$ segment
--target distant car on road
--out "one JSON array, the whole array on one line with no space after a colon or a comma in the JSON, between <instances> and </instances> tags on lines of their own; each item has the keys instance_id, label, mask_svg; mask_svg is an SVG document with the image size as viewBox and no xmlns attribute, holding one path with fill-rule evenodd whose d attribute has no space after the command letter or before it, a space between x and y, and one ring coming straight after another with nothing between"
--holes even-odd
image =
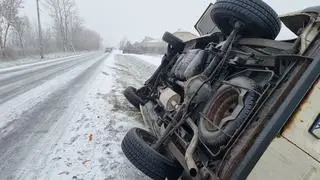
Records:
<instances>
[{"instance_id":1,"label":"distant car on road","mask_svg":"<svg viewBox=\"0 0 320 180\"><path fill-rule=\"evenodd\" d=\"M111 53L113 49L113 48L108 47L106 48L105 49L105 53Z\"/></svg>"}]
</instances>

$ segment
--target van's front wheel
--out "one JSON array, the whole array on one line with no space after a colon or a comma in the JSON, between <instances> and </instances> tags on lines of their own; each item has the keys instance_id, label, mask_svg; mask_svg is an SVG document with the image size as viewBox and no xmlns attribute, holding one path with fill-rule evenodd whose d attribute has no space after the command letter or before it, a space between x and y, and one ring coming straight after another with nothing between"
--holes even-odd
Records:
<instances>
[{"instance_id":1,"label":"van's front wheel","mask_svg":"<svg viewBox=\"0 0 320 180\"><path fill-rule=\"evenodd\" d=\"M136 128L132 128L126 135L123 140L121 144L122 149L125 155L135 167L151 178L157 180L163 180L167 178L171 180L179 179L178 178L181 174L183 169L178 162L174 159L165 156L160 153L150 146L158 140L155 136L148 132L142 129Z\"/></svg>"}]
</instances>

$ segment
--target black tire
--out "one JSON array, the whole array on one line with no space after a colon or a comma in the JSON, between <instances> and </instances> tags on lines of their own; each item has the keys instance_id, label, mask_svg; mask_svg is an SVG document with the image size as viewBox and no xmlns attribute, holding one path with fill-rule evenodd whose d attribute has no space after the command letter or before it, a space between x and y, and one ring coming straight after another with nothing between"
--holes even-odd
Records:
<instances>
[{"instance_id":1,"label":"black tire","mask_svg":"<svg viewBox=\"0 0 320 180\"><path fill-rule=\"evenodd\" d=\"M201 139L208 145L214 147L219 147L226 144L230 140L230 136L232 136L240 126L244 123L255 104L258 98L257 93L250 91L246 93L242 100L243 102L243 106L241 110L236 117L236 118L228 122L221 127L220 126L221 130L211 125L211 123L215 124L219 127L221 120L225 117L225 113L231 108L231 104L235 102L239 102L239 88L236 88L230 85L224 85L219 88L214 96L207 104L204 109L203 113L211 122L210 124L207 119L201 116L199 123L199 134ZM254 81L248 78L244 77L238 77L231 80L230 81L232 84L251 89L256 89L256 85Z\"/></svg>"},{"instance_id":2,"label":"black tire","mask_svg":"<svg viewBox=\"0 0 320 180\"><path fill-rule=\"evenodd\" d=\"M185 45L185 43L180 39L174 35L168 32L165 32L162 38L163 40L164 41L170 45L172 45L175 50L179 52L180 52L184 49Z\"/></svg>"},{"instance_id":3,"label":"black tire","mask_svg":"<svg viewBox=\"0 0 320 180\"><path fill-rule=\"evenodd\" d=\"M132 105L138 109L140 109L140 104L143 105L145 104L145 101L139 96L138 96L136 88L129 86L123 93L126 98Z\"/></svg>"},{"instance_id":4,"label":"black tire","mask_svg":"<svg viewBox=\"0 0 320 180\"><path fill-rule=\"evenodd\" d=\"M177 179L181 174L183 169L177 161L169 159L153 149L150 145L156 142L157 138L150 133L142 129L136 128L132 128L126 135L123 140L121 144L121 148L125 155L133 165L145 174L151 178L157 180L163 180L167 178L171 180Z\"/></svg>"},{"instance_id":5,"label":"black tire","mask_svg":"<svg viewBox=\"0 0 320 180\"><path fill-rule=\"evenodd\" d=\"M279 33L281 28L281 23L279 18L277 14L271 7L261 0L217 0L212 10L211 15L213 20L223 33L229 35L233 29L234 25L233 26L234 22L239 20L245 24L245 26L241 32L242 35L246 37L254 37L271 39L275 39Z\"/></svg>"}]
</instances>

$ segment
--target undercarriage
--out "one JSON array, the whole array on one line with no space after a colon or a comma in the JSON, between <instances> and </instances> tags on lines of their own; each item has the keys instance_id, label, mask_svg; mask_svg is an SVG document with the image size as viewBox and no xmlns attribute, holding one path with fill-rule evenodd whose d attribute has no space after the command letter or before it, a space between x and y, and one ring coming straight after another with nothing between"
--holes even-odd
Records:
<instances>
[{"instance_id":1,"label":"undercarriage","mask_svg":"<svg viewBox=\"0 0 320 180\"><path fill-rule=\"evenodd\" d=\"M236 3L232 0L221 0L209 6L203 17L208 13L221 31L212 33L190 41L184 42L170 33L165 33L162 39L168 43L168 49L162 60L161 64L150 79L145 82L144 86L138 89L130 87L123 93L130 103L140 109L144 120L151 132L135 128L128 132L122 143L122 149L130 161L145 174L154 179L178 179L179 177L197 179L231 179L235 170L269 120L273 116L315 57L319 56L319 41L318 36L319 28L318 13L301 12L303 21L295 23L295 28L301 25L297 39L285 41L274 41L280 30L280 20L274 11L267 5L258 1L243 0ZM267 16L260 14L251 17L253 4L262 8L260 12L267 11ZM240 14L245 11L231 13L230 8L242 8L241 2L249 4L245 14ZM292 23L286 16L282 18L285 24Z\"/></svg>"}]
</instances>

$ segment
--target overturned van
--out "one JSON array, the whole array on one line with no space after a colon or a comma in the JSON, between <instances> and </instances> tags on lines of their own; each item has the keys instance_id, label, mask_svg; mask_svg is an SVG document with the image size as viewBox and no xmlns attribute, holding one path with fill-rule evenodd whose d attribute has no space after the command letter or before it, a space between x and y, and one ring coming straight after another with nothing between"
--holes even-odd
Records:
<instances>
[{"instance_id":1,"label":"overturned van","mask_svg":"<svg viewBox=\"0 0 320 180\"><path fill-rule=\"evenodd\" d=\"M320 68L320 7L312 7L301 11L280 16L269 6L261 0L217 0L213 5L211 3L195 26L201 36L187 41L182 40L167 31L162 38L169 44L161 64L148 81L141 88L129 87L123 92L127 100L141 112L149 131L133 127L122 140L122 149L127 158L142 172L153 179L211 179L215 180L262 179L320 179L320 84L319 80ZM281 28L281 21L298 37L283 41L275 40Z\"/></svg>"}]
</instances>

